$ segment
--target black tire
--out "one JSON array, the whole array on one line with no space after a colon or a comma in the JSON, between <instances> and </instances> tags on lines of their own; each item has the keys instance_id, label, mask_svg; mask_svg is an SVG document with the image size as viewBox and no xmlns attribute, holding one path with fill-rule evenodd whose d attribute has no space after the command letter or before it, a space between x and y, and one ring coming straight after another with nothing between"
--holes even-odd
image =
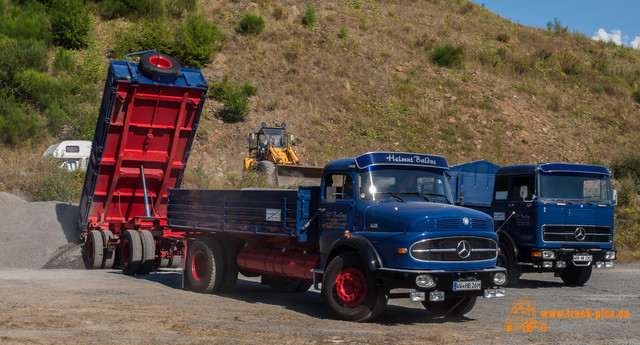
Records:
<instances>
[{"instance_id":1,"label":"black tire","mask_svg":"<svg viewBox=\"0 0 640 345\"><path fill-rule=\"evenodd\" d=\"M110 239L116 238L110 230L105 230L107 231L102 231L103 238L105 246L103 257L103 268L107 269L111 269L114 267L115 261L117 254L117 250L109 250L107 245Z\"/></svg>"},{"instance_id":2,"label":"black tire","mask_svg":"<svg viewBox=\"0 0 640 345\"><path fill-rule=\"evenodd\" d=\"M222 278L222 283L219 292L232 292L235 288L237 282L239 270L237 262L237 249L235 245L232 241L228 240L221 240L224 258L224 268Z\"/></svg>"},{"instance_id":3,"label":"black tire","mask_svg":"<svg viewBox=\"0 0 640 345\"><path fill-rule=\"evenodd\" d=\"M182 268L183 260L182 256L174 254L169 260L168 268Z\"/></svg>"},{"instance_id":4,"label":"black tire","mask_svg":"<svg viewBox=\"0 0 640 345\"><path fill-rule=\"evenodd\" d=\"M571 266L566 268L559 272L559 275L565 284L570 285L575 285L580 286L585 284L590 278L592 271L592 265L588 266Z\"/></svg>"},{"instance_id":5,"label":"black tire","mask_svg":"<svg viewBox=\"0 0 640 345\"><path fill-rule=\"evenodd\" d=\"M422 303L425 308L435 317L460 317L466 314L472 310L477 300L477 296L471 296L473 297L456 298L448 299L440 302L424 301Z\"/></svg>"},{"instance_id":6,"label":"black tire","mask_svg":"<svg viewBox=\"0 0 640 345\"><path fill-rule=\"evenodd\" d=\"M142 73L149 78L153 78L154 74L168 76L178 76L182 67L177 60L168 55L156 52L149 52L151 53L146 53L141 56L139 64L139 68Z\"/></svg>"},{"instance_id":7,"label":"black tire","mask_svg":"<svg viewBox=\"0 0 640 345\"><path fill-rule=\"evenodd\" d=\"M92 230L87 233L87 235L83 252L83 257L86 269L99 269L103 267L104 243L101 231L96 230Z\"/></svg>"},{"instance_id":8,"label":"black tire","mask_svg":"<svg viewBox=\"0 0 640 345\"><path fill-rule=\"evenodd\" d=\"M140 270L142 258L142 245L140 235L134 230L127 230L121 235L120 246L120 262L123 273L127 275L133 275L139 272Z\"/></svg>"},{"instance_id":9,"label":"black tire","mask_svg":"<svg viewBox=\"0 0 640 345\"><path fill-rule=\"evenodd\" d=\"M506 269L506 282L505 286L513 287L517 285L521 274L521 269L517 264L514 250L504 241L500 241L499 246L499 252L497 260L497 266L502 267Z\"/></svg>"},{"instance_id":10,"label":"black tire","mask_svg":"<svg viewBox=\"0 0 640 345\"><path fill-rule=\"evenodd\" d=\"M262 160L256 164L256 170L259 174L263 174L266 176L267 180L270 184L276 184L275 166L273 162L266 160Z\"/></svg>"},{"instance_id":11,"label":"black tire","mask_svg":"<svg viewBox=\"0 0 640 345\"><path fill-rule=\"evenodd\" d=\"M192 290L201 293L209 293L218 292L223 282L222 278L224 272L223 253L219 242L215 239L203 239L194 241L189 247L186 259L185 271L186 281Z\"/></svg>"},{"instance_id":12,"label":"black tire","mask_svg":"<svg viewBox=\"0 0 640 345\"><path fill-rule=\"evenodd\" d=\"M334 258L329 264L324 274L322 289L322 294L326 301L331 311L338 317L345 320L361 322L371 320L378 316L384 309L388 300L388 296L385 290L374 283L373 276L365 267L359 255L354 252L345 252Z\"/></svg>"},{"instance_id":13,"label":"black tire","mask_svg":"<svg viewBox=\"0 0 640 345\"><path fill-rule=\"evenodd\" d=\"M141 266L138 274L142 275L147 274L151 272L155 264L155 242L153 236L151 232L147 230L139 230L138 233L140 237L142 245L142 253Z\"/></svg>"}]
</instances>

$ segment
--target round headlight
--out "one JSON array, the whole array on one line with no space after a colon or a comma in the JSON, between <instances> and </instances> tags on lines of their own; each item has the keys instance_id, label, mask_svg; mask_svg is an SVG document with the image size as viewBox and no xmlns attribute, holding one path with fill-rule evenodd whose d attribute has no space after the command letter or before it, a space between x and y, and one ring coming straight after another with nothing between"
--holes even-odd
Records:
<instances>
[{"instance_id":1,"label":"round headlight","mask_svg":"<svg viewBox=\"0 0 640 345\"><path fill-rule=\"evenodd\" d=\"M425 288L430 288L435 286L436 284L435 280L432 275L428 274L421 274L416 277L416 284L418 287Z\"/></svg>"},{"instance_id":2,"label":"round headlight","mask_svg":"<svg viewBox=\"0 0 640 345\"><path fill-rule=\"evenodd\" d=\"M493 280L496 285L504 285L506 281L506 274L503 272L498 272L494 274Z\"/></svg>"}]
</instances>

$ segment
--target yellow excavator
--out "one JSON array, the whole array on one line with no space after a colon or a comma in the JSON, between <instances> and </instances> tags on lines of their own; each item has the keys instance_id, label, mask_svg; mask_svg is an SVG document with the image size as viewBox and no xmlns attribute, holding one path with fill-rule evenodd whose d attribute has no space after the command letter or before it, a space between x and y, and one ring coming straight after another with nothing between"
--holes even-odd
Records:
<instances>
[{"instance_id":1,"label":"yellow excavator","mask_svg":"<svg viewBox=\"0 0 640 345\"><path fill-rule=\"evenodd\" d=\"M278 127L268 127L263 121L262 126L258 132L250 134L249 141L249 157L244 159L244 167L246 171L257 171L266 175L269 182L273 184L277 183L280 187L292 185L320 185L320 181L322 176L322 168L309 166L301 162L292 148L294 144L294 139L293 135L287 136L285 123Z\"/></svg>"}]
</instances>

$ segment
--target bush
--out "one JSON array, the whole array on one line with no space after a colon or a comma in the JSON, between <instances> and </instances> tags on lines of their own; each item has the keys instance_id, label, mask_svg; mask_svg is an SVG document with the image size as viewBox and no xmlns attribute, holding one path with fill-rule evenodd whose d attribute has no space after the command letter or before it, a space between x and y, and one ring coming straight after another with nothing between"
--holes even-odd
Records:
<instances>
[{"instance_id":1,"label":"bush","mask_svg":"<svg viewBox=\"0 0 640 345\"><path fill-rule=\"evenodd\" d=\"M39 2L35 1L24 2L20 7L13 4L19 1L0 1L0 29L0 33L12 38L35 39L50 42L51 37L50 32L47 26L48 20L45 6Z\"/></svg>"},{"instance_id":2,"label":"bush","mask_svg":"<svg viewBox=\"0 0 640 345\"><path fill-rule=\"evenodd\" d=\"M51 201L76 202L79 200L85 175L83 171L76 171L70 172L60 169L60 161L55 159L51 159L44 163L45 167L42 178L38 183L35 199L37 201Z\"/></svg>"},{"instance_id":3,"label":"bush","mask_svg":"<svg viewBox=\"0 0 640 345\"><path fill-rule=\"evenodd\" d=\"M447 45L436 47L433 51L431 55L432 62L433 62L442 67L449 67L456 66L461 64L464 58L464 52L463 48L459 47L457 48L447 44Z\"/></svg>"},{"instance_id":4,"label":"bush","mask_svg":"<svg viewBox=\"0 0 640 345\"><path fill-rule=\"evenodd\" d=\"M45 125L41 121L35 109L25 104L18 102L12 98L0 100L0 141L6 145L11 146L17 146L39 138L45 135Z\"/></svg>"},{"instance_id":5,"label":"bush","mask_svg":"<svg viewBox=\"0 0 640 345\"><path fill-rule=\"evenodd\" d=\"M348 36L348 32L346 27L344 26L343 26L338 33L338 37L341 39L347 38Z\"/></svg>"},{"instance_id":6,"label":"bush","mask_svg":"<svg viewBox=\"0 0 640 345\"><path fill-rule=\"evenodd\" d=\"M305 13L301 21L303 25L309 28L315 27L314 26L317 19L315 8L309 3L308 3L306 7Z\"/></svg>"},{"instance_id":7,"label":"bush","mask_svg":"<svg viewBox=\"0 0 640 345\"><path fill-rule=\"evenodd\" d=\"M45 44L43 41L30 38L31 39L17 39L17 47L16 51L19 62L20 61L24 68L36 70L40 72L45 72L48 68L48 52Z\"/></svg>"},{"instance_id":8,"label":"bush","mask_svg":"<svg viewBox=\"0 0 640 345\"><path fill-rule=\"evenodd\" d=\"M178 26L173 30L174 44L167 42L168 46L167 53L171 55L179 61L182 65L190 67L200 68L211 61L213 55L221 49L227 37L220 31L216 25L210 22L201 15L195 15L188 18L184 24Z\"/></svg>"},{"instance_id":9,"label":"bush","mask_svg":"<svg viewBox=\"0 0 640 345\"><path fill-rule=\"evenodd\" d=\"M550 20L547 24L547 30L554 33L559 34L567 34L568 32L568 27L563 27L557 17L555 17L553 23Z\"/></svg>"},{"instance_id":10,"label":"bush","mask_svg":"<svg viewBox=\"0 0 640 345\"><path fill-rule=\"evenodd\" d=\"M637 89L632 92L633 98L636 102L640 103L640 89Z\"/></svg>"},{"instance_id":11,"label":"bush","mask_svg":"<svg viewBox=\"0 0 640 345\"><path fill-rule=\"evenodd\" d=\"M246 13L238 23L238 31L243 34L249 34L256 35L260 34L263 29L264 29L265 25L264 19L260 16L255 14L250 13Z\"/></svg>"},{"instance_id":12,"label":"bush","mask_svg":"<svg viewBox=\"0 0 640 345\"><path fill-rule=\"evenodd\" d=\"M278 6L274 8L272 14L275 20L282 20L287 19L288 15L287 11L282 7L280 6Z\"/></svg>"},{"instance_id":13,"label":"bush","mask_svg":"<svg viewBox=\"0 0 640 345\"><path fill-rule=\"evenodd\" d=\"M213 83L209 96L216 100L223 102L223 109L219 111L219 115L224 122L238 122L244 120L249 111L248 108L248 97L256 93L258 89L246 83L242 86L239 86L231 81L225 76L222 81Z\"/></svg>"},{"instance_id":14,"label":"bush","mask_svg":"<svg viewBox=\"0 0 640 345\"><path fill-rule=\"evenodd\" d=\"M51 24L51 30L53 34L53 39L55 44L69 49L82 49L88 45L88 37L91 30L90 18L89 13L82 1L78 0L58 0L52 3L51 16L50 20Z\"/></svg>"},{"instance_id":15,"label":"bush","mask_svg":"<svg viewBox=\"0 0 640 345\"><path fill-rule=\"evenodd\" d=\"M64 49L65 48L60 47L56 52L54 56L53 68L57 72L65 71L68 72L74 72L76 64L73 55L69 52Z\"/></svg>"},{"instance_id":16,"label":"bush","mask_svg":"<svg viewBox=\"0 0 640 345\"><path fill-rule=\"evenodd\" d=\"M622 156L615 159L612 164L611 168L614 178L618 180L622 180L627 177L631 177L636 183L640 183L640 153L628 152Z\"/></svg>"}]
</instances>

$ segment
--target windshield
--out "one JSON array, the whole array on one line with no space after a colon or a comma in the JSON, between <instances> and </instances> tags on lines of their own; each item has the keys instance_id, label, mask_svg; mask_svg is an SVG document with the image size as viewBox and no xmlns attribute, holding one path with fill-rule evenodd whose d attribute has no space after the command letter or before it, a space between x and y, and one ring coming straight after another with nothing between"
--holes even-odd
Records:
<instances>
[{"instance_id":1,"label":"windshield","mask_svg":"<svg viewBox=\"0 0 640 345\"><path fill-rule=\"evenodd\" d=\"M438 173L430 171L419 170L393 169L382 169L363 172L358 174L359 196L360 200L367 202L377 201L389 199L395 199L401 201L408 199L423 199L429 201L451 203L450 198L450 194L447 181L443 173Z\"/></svg>"},{"instance_id":2,"label":"windshield","mask_svg":"<svg viewBox=\"0 0 640 345\"><path fill-rule=\"evenodd\" d=\"M264 128L263 131L264 135L260 137L260 145L263 146L270 145L281 148L285 146L285 142L284 130L280 129L272 128Z\"/></svg>"},{"instance_id":3,"label":"windshield","mask_svg":"<svg viewBox=\"0 0 640 345\"><path fill-rule=\"evenodd\" d=\"M611 187L609 177L601 175L562 175L540 174L540 199L548 201L583 202L589 203L593 202L600 203L611 203Z\"/></svg>"}]
</instances>

